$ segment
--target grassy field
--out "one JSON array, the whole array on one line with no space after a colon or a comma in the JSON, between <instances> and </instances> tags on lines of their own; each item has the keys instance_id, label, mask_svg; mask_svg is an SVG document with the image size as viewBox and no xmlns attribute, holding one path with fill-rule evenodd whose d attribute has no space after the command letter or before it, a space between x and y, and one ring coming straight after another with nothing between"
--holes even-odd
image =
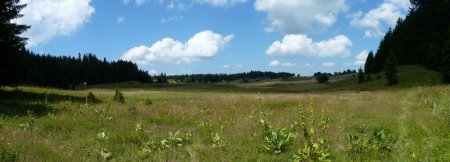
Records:
<instances>
[{"instance_id":1,"label":"grassy field","mask_svg":"<svg viewBox=\"0 0 450 162\"><path fill-rule=\"evenodd\" d=\"M384 83L383 78L364 85L356 85L353 76L336 78L326 85L319 85L309 81L274 81L242 84L180 85L159 85L123 84L95 86L83 91L74 91L28 87L0 87L0 161L97 161L101 160L122 161L295 161L294 155L299 155L299 149L308 148L308 141L317 144L310 148L311 157L321 153L330 154L325 158L334 161L450 161L450 85L440 85L432 79L421 82L408 82L412 68L416 74L421 72L416 67L402 67L400 78L401 85L394 87L380 88ZM125 99L123 103L113 100L116 88L120 89ZM265 129L260 119L270 122L270 129ZM96 100L86 100L89 91L95 95ZM269 146L270 142L283 144L281 148ZM357 136L359 140L348 140L349 135ZM284 138L289 132L294 136L291 140ZM321 142L307 139L320 139L324 137L325 141ZM310 136L306 138L304 128Z\"/></svg>"}]
</instances>

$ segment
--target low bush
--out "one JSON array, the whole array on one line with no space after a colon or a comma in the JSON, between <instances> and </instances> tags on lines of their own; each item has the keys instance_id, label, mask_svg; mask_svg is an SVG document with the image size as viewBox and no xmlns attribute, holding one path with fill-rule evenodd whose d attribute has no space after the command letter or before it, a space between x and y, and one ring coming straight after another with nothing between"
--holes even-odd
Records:
<instances>
[{"instance_id":1,"label":"low bush","mask_svg":"<svg viewBox=\"0 0 450 162\"><path fill-rule=\"evenodd\" d=\"M118 89L117 91L116 89L115 94L113 98L113 100L121 103L125 103L125 99L123 95L123 93L121 93Z\"/></svg>"}]
</instances>

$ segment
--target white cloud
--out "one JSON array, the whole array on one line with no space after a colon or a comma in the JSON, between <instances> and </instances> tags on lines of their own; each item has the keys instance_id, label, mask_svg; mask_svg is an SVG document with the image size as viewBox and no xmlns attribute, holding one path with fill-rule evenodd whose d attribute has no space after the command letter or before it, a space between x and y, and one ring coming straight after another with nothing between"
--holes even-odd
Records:
<instances>
[{"instance_id":1,"label":"white cloud","mask_svg":"<svg viewBox=\"0 0 450 162\"><path fill-rule=\"evenodd\" d=\"M282 63L281 66L286 67L294 67L297 65L289 62L285 62L287 63Z\"/></svg>"},{"instance_id":2,"label":"white cloud","mask_svg":"<svg viewBox=\"0 0 450 162\"><path fill-rule=\"evenodd\" d=\"M298 67L303 68L312 68L312 65L308 63L301 65Z\"/></svg>"},{"instance_id":3,"label":"white cloud","mask_svg":"<svg viewBox=\"0 0 450 162\"><path fill-rule=\"evenodd\" d=\"M62 35L66 36L71 34L75 32L83 25L88 22L89 18L94 14L95 10L90 4L90 0L21 0L20 3L29 5L20 12L25 16L17 20L19 24L24 24L31 25L31 28L24 33L23 32L23 36L29 38L28 42L28 46L33 47L46 42L55 36Z\"/></svg>"},{"instance_id":4,"label":"white cloud","mask_svg":"<svg viewBox=\"0 0 450 162\"><path fill-rule=\"evenodd\" d=\"M360 65L360 66L365 64L367 58L369 53L369 51L365 50L364 50L360 52L361 53L357 55L356 58L355 62L353 63L356 65Z\"/></svg>"},{"instance_id":5,"label":"white cloud","mask_svg":"<svg viewBox=\"0 0 450 162\"><path fill-rule=\"evenodd\" d=\"M143 4L148 0L136 0L135 2L137 3L135 4L139 6Z\"/></svg>"},{"instance_id":6,"label":"white cloud","mask_svg":"<svg viewBox=\"0 0 450 162\"><path fill-rule=\"evenodd\" d=\"M190 63L195 60L205 59L213 57L221 50L223 50L227 45L234 37L234 35L223 36L219 34L215 33L211 31L204 31L196 34L185 43L175 40L171 38L165 38L155 43L150 47L144 46L144 45L133 48L123 54L122 59L136 62L140 64L170 63Z\"/></svg>"},{"instance_id":7,"label":"white cloud","mask_svg":"<svg viewBox=\"0 0 450 162\"><path fill-rule=\"evenodd\" d=\"M223 65L223 68L226 69L232 69L230 68L235 69L240 69L244 66L240 64L236 64L238 65Z\"/></svg>"},{"instance_id":8,"label":"white cloud","mask_svg":"<svg viewBox=\"0 0 450 162\"><path fill-rule=\"evenodd\" d=\"M283 40L274 42L266 51L266 54L270 56L296 56L319 57L323 57L338 56L345 57L350 55L350 50L349 48L353 45L350 39L343 35L340 35L325 41L315 42L310 38L305 35L300 34L298 35L288 35L284 36Z\"/></svg>"},{"instance_id":9,"label":"white cloud","mask_svg":"<svg viewBox=\"0 0 450 162\"><path fill-rule=\"evenodd\" d=\"M280 61L276 60L273 61L268 64L268 66L272 67L276 67L280 65Z\"/></svg>"},{"instance_id":10,"label":"white cloud","mask_svg":"<svg viewBox=\"0 0 450 162\"><path fill-rule=\"evenodd\" d=\"M153 75L157 75L161 74L157 71L152 69L153 70L148 71L149 74L155 76Z\"/></svg>"},{"instance_id":11,"label":"white cloud","mask_svg":"<svg viewBox=\"0 0 450 162\"><path fill-rule=\"evenodd\" d=\"M203 4L207 4L217 7L224 7L231 6L237 3L244 3L248 0L193 0L196 2Z\"/></svg>"},{"instance_id":12,"label":"white cloud","mask_svg":"<svg viewBox=\"0 0 450 162\"><path fill-rule=\"evenodd\" d=\"M322 66L327 67L334 67L335 65L335 63L333 62L326 62L322 63Z\"/></svg>"},{"instance_id":13,"label":"white cloud","mask_svg":"<svg viewBox=\"0 0 450 162\"><path fill-rule=\"evenodd\" d=\"M279 67L277 66L286 67L296 67L296 64L288 62L285 62L283 63L277 60L275 60L271 62L267 65L270 67Z\"/></svg>"},{"instance_id":14,"label":"white cloud","mask_svg":"<svg viewBox=\"0 0 450 162\"><path fill-rule=\"evenodd\" d=\"M366 13L360 11L352 14L346 17L351 18L351 24L354 26L366 29L365 33L365 37L379 37L384 35L382 28L384 24L392 27L396 25L398 18L404 18L409 9L411 5L409 0L384 0L384 2L377 7L371 10Z\"/></svg>"},{"instance_id":15,"label":"white cloud","mask_svg":"<svg viewBox=\"0 0 450 162\"><path fill-rule=\"evenodd\" d=\"M244 66L239 64L234 66L234 67L238 69L242 68Z\"/></svg>"},{"instance_id":16,"label":"white cloud","mask_svg":"<svg viewBox=\"0 0 450 162\"><path fill-rule=\"evenodd\" d=\"M161 21L162 24L174 22L175 23L181 21L183 18L183 16L173 16L166 18L162 18Z\"/></svg>"},{"instance_id":17,"label":"white cloud","mask_svg":"<svg viewBox=\"0 0 450 162\"><path fill-rule=\"evenodd\" d=\"M121 1L125 4L129 4L131 0L123 0Z\"/></svg>"},{"instance_id":18,"label":"white cloud","mask_svg":"<svg viewBox=\"0 0 450 162\"><path fill-rule=\"evenodd\" d=\"M267 18L270 23L269 28L265 27L265 31L272 31L266 29L276 29L284 33L289 34L293 34L304 33L314 28L324 28L332 26L336 21L338 14L347 10L348 10L348 6L345 4L345 0L256 0L254 6L256 11L267 12Z\"/></svg>"},{"instance_id":19,"label":"white cloud","mask_svg":"<svg viewBox=\"0 0 450 162\"><path fill-rule=\"evenodd\" d=\"M125 17L124 16L120 16L116 18L118 19L116 20L118 24L120 24L124 22L125 21Z\"/></svg>"}]
</instances>

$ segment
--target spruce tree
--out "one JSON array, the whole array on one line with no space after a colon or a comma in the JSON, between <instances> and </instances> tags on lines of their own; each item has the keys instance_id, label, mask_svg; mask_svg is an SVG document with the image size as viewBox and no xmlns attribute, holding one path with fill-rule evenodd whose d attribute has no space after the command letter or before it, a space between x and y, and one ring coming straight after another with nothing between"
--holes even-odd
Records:
<instances>
[{"instance_id":1,"label":"spruce tree","mask_svg":"<svg viewBox=\"0 0 450 162\"><path fill-rule=\"evenodd\" d=\"M0 85L9 85L18 83L22 74L23 60L23 55L26 51L25 48L26 40L28 39L18 36L22 33L27 30L29 26L17 24L12 20L14 20L23 16L20 12L26 5L24 4L20 5L18 0L2 0L0 3L0 47L1 51L0 58L0 74L3 76L0 76Z\"/></svg>"},{"instance_id":2,"label":"spruce tree","mask_svg":"<svg viewBox=\"0 0 450 162\"><path fill-rule=\"evenodd\" d=\"M358 84L360 84L364 83L365 78L364 77L364 73L361 67L358 69L358 75L357 73L358 77Z\"/></svg>"},{"instance_id":3,"label":"spruce tree","mask_svg":"<svg viewBox=\"0 0 450 162\"><path fill-rule=\"evenodd\" d=\"M374 56L372 51L371 50L366 60L365 67L364 65L364 70L365 74L369 74L374 72L373 68L374 64L373 66L374 62Z\"/></svg>"},{"instance_id":4,"label":"spruce tree","mask_svg":"<svg viewBox=\"0 0 450 162\"><path fill-rule=\"evenodd\" d=\"M384 69L386 77L388 81L388 85L394 85L398 83L398 79L397 72L398 74L397 68L398 62L395 54L393 50L391 50L388 55L386 59Z\"/></svg>"}]
</instances>

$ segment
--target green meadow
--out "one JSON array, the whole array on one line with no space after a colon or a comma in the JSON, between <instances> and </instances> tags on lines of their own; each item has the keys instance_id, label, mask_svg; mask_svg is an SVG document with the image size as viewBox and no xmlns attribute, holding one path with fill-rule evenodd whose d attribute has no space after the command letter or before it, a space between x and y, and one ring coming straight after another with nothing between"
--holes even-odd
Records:
<instances>
[{"instance_id":1,"label":"green meadow","mask_svg":"<svg viewBox=\"0 0 450 162\"><path fill-rule=\"evenodd\" d=\"M88 86L88 89L76 91L26 86L0 87L0 161L199 161L450 161L450 86L439 83L439 74L417 66L400 66L399 85L387 86L382 74L375 74L372 82L358 85L355 77L351 75L332 78L328 84L319 84L310 79L292 80L276 80L248 83L179 84L142 84L135 82L117 84Z\"/></svg>"}]
</instances>

